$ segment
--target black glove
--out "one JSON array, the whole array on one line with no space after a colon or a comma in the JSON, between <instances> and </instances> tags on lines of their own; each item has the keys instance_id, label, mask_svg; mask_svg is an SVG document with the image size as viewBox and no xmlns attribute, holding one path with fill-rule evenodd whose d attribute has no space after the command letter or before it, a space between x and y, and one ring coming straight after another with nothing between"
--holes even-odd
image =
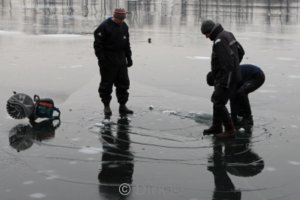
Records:
<instances>
[{"instance_id":1,"label":"black glove","mask_svg":"<svg viewBox=\"0 0 300 200\"><path fill-rule=\"evenodd\" d=\"M209 72L206 77L207 84L210 86L214 86L214 79L212 73L213 72Z\"/></svg>"},{"instance_id":2,"label":"black glove","mask_svg":"<svg viewBox=\"0 0 300 200\"><path fill-rule=\"evenodd\" d=\"M127 57L127 67L131 67L133 64L131 57Z\"/></svg>"}]
</instances>

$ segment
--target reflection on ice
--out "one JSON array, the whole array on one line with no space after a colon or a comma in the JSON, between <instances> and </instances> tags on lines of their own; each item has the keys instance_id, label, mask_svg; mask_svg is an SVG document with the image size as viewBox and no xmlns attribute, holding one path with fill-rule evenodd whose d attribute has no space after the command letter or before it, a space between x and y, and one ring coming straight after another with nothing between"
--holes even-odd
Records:
<instances>
[{"instance_id":1,"label":"reflection on ice","mask_svg":"<svg viewBox=\"0 0 300 200\"><path fill-rule=\"evenodd\" d=\"M112 10L116 7L125 7L129 12L127 20L130 26L134 28L139 28L148 26L151 31L154 25L160 27L173 26L179 29L184 26L187 27L192 27L199 24L201 19L211 16L222 23L230 23L234 22L246 28L247 23L254 24L262 23L267 24L299 24L298 0L278 1L272 1L268 0L262 1L255 0L247 1L234 0L221 2L217 0L191 0L187 1L177 0L141 0L137 1L121 0L110 1L104 0L94 1L81 0L83 1L72 0L64 1L60 0L56 1L22 1L22 3L18 0L2 0L0 7L0 13L3 24L0 29L7 30L20 30L23 32L35 34L72 34L76 33L80 34L91 33L100 20L112 15Z\"/></svg>"},{"instance_id":2,"label":"reflection on ice","mask_svg":"<svg viewBox=\"0 0 300 200\"><path fill-rule=\"evenodd\" d=\"M33 122L33 121L28 124L19 124L11 129L9 133L9 138L10 146L17 150L19 153L19 151L23 151L30 148L35 142L39 142L47 140L54 138L56 129L60 126L60 120L44 120L40 122Z\"/></svg>"},{"instance_id":3,"label":"reflection on ice","mask_svg":"<svg viewBox=\"0 0 300 200\"><path fill-rule=\"evenodd\" d=\"M131 122L125 117L118 119L117 124L117 128L115 131L116 136L114 136L114 132L111 128L111 124L107 124L100 132L103 146L103 151L101 163L101 169L98 175L98 179L100 184L99 187L100 196L110 199L113 197L119 197L123 196L119 192L119 184L123 184L125 183L131 185L132 183L132 178L134 170L134 155L131 151L130 146L131 143L129 133L131 128L129 123ZM108 197L111 196L111 198Z\"/></svg>"}]
</instances>

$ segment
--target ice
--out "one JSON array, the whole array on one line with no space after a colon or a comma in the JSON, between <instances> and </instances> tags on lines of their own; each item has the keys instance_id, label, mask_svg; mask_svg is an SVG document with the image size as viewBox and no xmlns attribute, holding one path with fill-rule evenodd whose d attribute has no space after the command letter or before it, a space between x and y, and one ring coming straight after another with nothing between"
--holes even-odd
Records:
<instances>
[{"instance_id":1,"label":"ice","mask_svg":"<svg viewBox=\"0 0 300 200\"><path fill-rule=\"evenodd\" d=\"M261 90L263 89L257 91L260 93L276 93L279 91L273 90Z\"/></svg>"},{"instance_id":2,"label":"ice","mask_svg":"<svg viewBox=\"0 0 300 200\"><path fill-rule=\"evenodd\" d=\"M288 162L292 165L300 165L300 162L296 161L290 161Z\"/></svg>"},{"instance_id":3,"label":"ice","mask_svg":"<svg viewBox=\"0 0 300 200\"><path fill-rule=\"evenodd\" d=\"M52 38L50 37L55 38L73 38L82 37L82 35L70 34L49 34L45 35L41 35L41 36L45 37L49 37Z\"/></svg>"},{"instance_id":4,"label":"ice","mask_svg":"<svg viewBox=\"0 0 300 200\"><path fill-rule=\"evenodd\" d=\"M283 61L292 61L296 60L296 58L284 57L278 57L275 59Z\"/></svg>"},{"instance_id":5,"label":"ice","mask_svg":"<svg viewBox=\"0 0 300 200\"><path fill-rule=\"evenodd\" d=\"M29 196L34 199L39 199L46 198L46 195L42 193L32 193L34 194L30 194Z\"/></svg>"},{"instance_id":6,"label":"ice","mask_svg":"<svg viewBox=\"0 0 300 200\"><path fill-rule=\"evenodd\" d=\"M85 148L81 148L79 151L80 153L89 154L98 154L104 150L102 148L90 147L83 147Z\"/></svg>"},{"instance_id":7,"label":"ice","mask_svg":"<svg viewBox=\"0 0 300 200\"><path fill-rule=\"evenodd\" d=\"M190 59L203 60L210 60L210 57L198 56L188 56L185 58Z\"/></svg>"},{"instance_id":8,"label":"ice","mask_svg":"<svg viewBox=\"0 0 300 200\"><path fill-rule=\"evenodd\" d=\"M53 180L59 178L59 176L57 175L50 175L52 176L48 176L47 175L46 180Z\"/></svg>"},{"instance_id":9,"label":"ice","mask_svg":"<svg viewBox=\"0 0 300 200\"><path fill-rule=\"evenodd\" d=\"M24 185L31 185L35 182L31 180L23 182Z\"/></svg>"},{"instance_id":10,"label":"ice","mask_svg":"<svg viewBox=\"0 0 300 200\"><path fill-rule=\"evenodd\" d=\"M300 75L289 75L288 78L295 79L300 79Z\"/></svg>"},{"instance_id":11,"label":"ice","mask_svg":"<svg viewBox=\"0 0 300 200\"><path fill-rule=\"evenodd\" d=\"M69 199L78 199L84 191L85 199L119 199L118 191L102 182L118 182L128 180L132 185L174 187L179 188L177 193L167 192L162 196L155 194L139 196L132 192L131 199L207 199L226 198L225 193L216 191L215 180L229 181L240 191L243 200L280 199L285 198L298 199L300 182L298 149L300 110L298 81L300 77L299 57L300 47L300 20L297 1L243 1L153 0L129 1L125 0L107 1L37 1L3 0L0 4L0 92L1 116L0 129L0 178L5 181L0 186L0 199L45 198L66 197L65 191L73 191L67 194ZM214 89L206 84L206 74L211 69L210 62L212 42L201 33L200 26L202 21L208 18L218 21L225 29L233 32L247 52L242 63L256 64L266 73L266 81L263 86L249 95L254 121L253 129L237 132L237 138L222 141L211 136L203 137L203 130L212 124L213 105L210 99ZM99 98L98 89L100 80L98 63L93 48L93 32L102 20L112 14L112 8L125 6L130 11L126 20L129 27L133 54L133 66L129 69L130 85L128 106L136 113L131 116L120 116L114 86L111 104L113 115L108 119L103 114L103 104ZM5 110L6 102L13 91L53 98L62 113L60 127L39 125L34 129L28 119L16 120L8 116ZM234 171L252 172L259 171L256 176L240 177L230 173L230 162L235 164ZM26 125L15 135L9 134L10 130L21 123ZM29 148L18 152L14 149L28 143ZM254 162L250 159L262 161L257 165L246 165ZM110 164L114 165L116 171L105 168ZM51 136L51 140L42 140ZM146 42L150 37L152 42Z\"/></svg>"},{"instance_id":12,"label":"ice","mask_svg":"<svg viewBox=\"0 0 300 200\"><path fill-rule=\"evenodd\" d=\"M78 163L77 161L70 161L69 163L70 165L74 165Z\"/></svg>"},{"instance_id":13,"label":"ice","mask_svg":"<svg viewBox=\"0 0 300 200\"><path fill-rule=\"evenodd\" d=\"M277 171L276 170L276 168L272 167L266 167L265 170L271 172Z\"/></svg>"}]
</instances>

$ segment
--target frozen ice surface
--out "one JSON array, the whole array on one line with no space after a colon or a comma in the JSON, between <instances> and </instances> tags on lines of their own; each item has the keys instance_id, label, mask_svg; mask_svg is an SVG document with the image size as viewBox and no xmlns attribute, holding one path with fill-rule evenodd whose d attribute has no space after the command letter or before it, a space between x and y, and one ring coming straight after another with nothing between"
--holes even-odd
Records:
<instances>
[{"instance_id":1,"label":"frozen ice surface","mask_svg":"<svg viewBox=\"0 0 300 200\"><path fill-rule=\"evenodd\" d=\"M118 190L119 181L132 184L132 191L128 199L209 199L225 197L215 181L221 179L229 189L233 183L235 189L225 193L236 200L239 191L243 200L264 199L298 199L300 181L298 148L300 137L298 129L300 117L299 88L298 82L300 74L299 60L300 40L300 27L297 1L255 1L231 1L232 5L221 5L219 1L175 0L143 1L128 1L124 0L110 1L35 1L3 0L0 6L0 77L0 107L5 108L7 99L11 96L13 91L23 92L31 96L37 94L44 98L52 98L62 113L60 126L32 127L27 119L21 120L10 119L4 109L0 112L1 124L0 145L0 179L0 199L56 199L121 199ZM252 106L254 125L252 132L246 129L233 140L219 141L210 136L203 137L202 133L212 122L212 104L210 100L213 88L206 85L206 74L210 69L211 41L200 33L200 24L204 18L211 18L221 23L224 28L233 32L246 51L243 62L260 66L266 74L266 82L259 90L249 95ZM130 12L126 20L129 25L134 64L129 70L131 85L128 106L134 110L134 116L120 117L115 94L111 103L112 115L110 119L103 117L103 107L97 92L99 84L99 70L93 48L93 32L99 23L112 13L112 8L125 6ZM8 133L20 124L22 128L14 135ZM151 43L146 42L151 37Z\"/></svg>"},{"instance_id":2,"label":"frozen ice surface","mask_svg":"<svg viewBox=\"0 0 300 200\"><path fill-rule=\"evenodd\" d=\"M32 193L34 194L30 194L30 197L33 199L41 199L46 197L46 195L42 193Z\"/></svg>"}]
</instances>

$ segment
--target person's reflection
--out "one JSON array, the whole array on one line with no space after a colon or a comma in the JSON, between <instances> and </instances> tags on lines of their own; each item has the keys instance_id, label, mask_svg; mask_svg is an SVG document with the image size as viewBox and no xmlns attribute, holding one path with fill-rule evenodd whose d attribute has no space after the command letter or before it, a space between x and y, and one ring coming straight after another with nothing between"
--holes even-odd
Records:
<instances>
[{"instance_id":1,"label":"person's reflection","mask_svg":"<svg viewBox=\"0 0 300 200\"><path fill-rule=\"evenodd\" d=\"M113 199L115 198L120 199L120 197L126 198L126 196L122 196L119 192L119 188L120 184L125 183L130 185L132 182L132 178L134 167L133 155L130 150L130 142L129 133L130 129L129 120L126 116L122 116L117 120L116 136L113 135L114 124L107 123L102 127L101 132L103 148L102 160L101 164L102 166L100 171L98 177L100 183L99 188L100 196L109 199Z\"/></svg>"},{"instance_id":2,"label":"person's reflection","mask_svg":"<svg viewBox=\"0 0 300 200\"><path fill-rule=\"evenodd\" d=\"M30 148L33 144L35 140L39 141L46 140L54 138L55 134L55 130L60 126L60 120L58 119L56 120L44 120L40 122L30 121L30 124L20 124L12 128L9 132L9 140L10 146L17 150L19 153L19 151L23 151Z\"/></svg>"},{"instance_id":3,"label":"person's reflection","mask_svg":"<svg viewBox=\"0 0 300 200\"><path fill-rule=\"evenodd\" d=\"M238 137L234 140L226 141L221 141L215 140L213 148L213 155L209 158L209 162L211 162L211 165L209 165L208 170L211 171L214 176L215 189L213 195L213 200L223 200L227 199L234 200L241 200L241 191L237 190L235 186L229 176L228 173L235 176L246 177L254 176L258 174L262 171L264 167L264 160L251 150L250 138L252 133L250 132L245 132L242 137Z\"/></svg>"}]
</instances>

